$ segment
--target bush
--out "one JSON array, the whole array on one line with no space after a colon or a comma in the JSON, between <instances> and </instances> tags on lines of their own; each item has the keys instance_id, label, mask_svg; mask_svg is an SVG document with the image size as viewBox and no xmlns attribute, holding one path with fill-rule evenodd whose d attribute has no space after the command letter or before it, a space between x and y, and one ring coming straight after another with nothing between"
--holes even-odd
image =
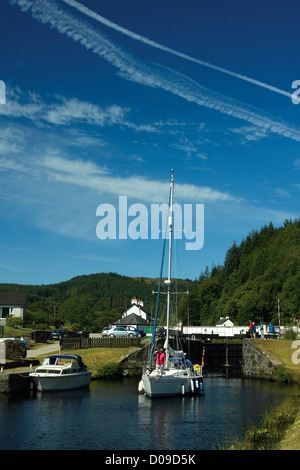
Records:
<instances>
[{"instance_id":1,"label":"bush","mask_svg":"<svg viewBox=\"0 0 300 470\"><path fill-rule=\"evenodd\" d=\"M274 377L277 381L289 384L292 384L296 382L295 375L292 371L290 371L283 367L279 367L274 370Z\"/></svg>"},{"instance_id":2,"label":"bush","mask_svg":"<svg viewBox=\"0 0 300 470\"><path fill-rule=\"evenodd\" d=\"M7 319L7 326L14 327L22 327L23 325L23 319L22 317L18 317L8 316Z\"/></svg>"},{"instance_id":3,"label":"bush","mask_svg":"<svg viewBox=\"0 0 300 470\"><path fill-rule=\"evenodd\" d=\"M102 368L97 371L97 378L109 379L121 377L123 376L123 372L120 364L115 363L111 362L112 363L105 364Z\"/></svg>"},{"instance_id":4,"label":"bush","mask_svg":"<svg viewBox=\"0 0 300 470\"><path fill-rule=\"evenodd\" d=\"M9 340L5 342L6 352L6 359L14 360L18 360L25 355L24 354L23 348L21 344L15 341L11 341Z\"/></svg>"},{"instance_id":5,"label":"bush","mask_svg":"<svg viewBox=\"0 0 300 470\"><path fill-rule=\"evenodd\" d=\"M282 339L289 340L295 340L297 337L297 333L293 331L293 329L291 328L286 330L285 331L283 335L282 334Z\"/></svg>"}]
</instances>

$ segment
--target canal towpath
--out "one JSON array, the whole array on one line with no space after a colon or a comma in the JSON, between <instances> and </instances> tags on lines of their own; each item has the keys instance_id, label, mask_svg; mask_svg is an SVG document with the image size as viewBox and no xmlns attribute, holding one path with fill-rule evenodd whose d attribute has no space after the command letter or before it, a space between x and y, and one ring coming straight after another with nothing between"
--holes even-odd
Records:
<instances>
[{"instance_id":1,"label":"canal towpath","mask_svg":"<svg viewBox=\"0 0 300 470\"><path fill-rule=\"evenodd\" d=\"M59 352L59 343L55 343L53 344L46 344L35 349L31 349L27 350L27 354L26 358L28 359L33 358L46 354L54 354Z\"/></svg>"}]
</instances>

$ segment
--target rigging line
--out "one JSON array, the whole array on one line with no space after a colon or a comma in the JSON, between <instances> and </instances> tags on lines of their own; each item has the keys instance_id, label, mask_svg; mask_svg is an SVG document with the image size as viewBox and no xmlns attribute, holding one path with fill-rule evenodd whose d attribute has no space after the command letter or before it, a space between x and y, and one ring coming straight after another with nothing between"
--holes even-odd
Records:
<instances>
[{"instance_id":1,"label":"rigging line","mask_svg":"<svg viewBox=\"0 0 300 470\"><path fill-rule=\"evenodd\" d=\"M164 238L163 249L161 265L158 292L156 305L155 318L153 328L152 341L150 354L149 367L151 368L152 363L154 346L155 342L155 335L157 323L158 310L160 294L163 271L165 253L165 249L166 245L167 237ZM168 206L169 205L170 208L171 192L171 187L170 189Z\"/></svg>"}]
</instances>

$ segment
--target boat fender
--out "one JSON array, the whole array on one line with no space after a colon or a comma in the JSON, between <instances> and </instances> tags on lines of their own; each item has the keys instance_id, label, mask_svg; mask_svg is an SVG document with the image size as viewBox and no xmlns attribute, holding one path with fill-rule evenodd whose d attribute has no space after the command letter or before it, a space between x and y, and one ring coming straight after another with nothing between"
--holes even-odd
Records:
<instances>
[{"instance_id":1,"label":"boat fender","mask_svg":"<svg viewBox=\"0 0 300 470\"><path fill-rule=\"evenodd\" d=\"M195 372L200 373L201 370L201 366L199 364L195 364L193 367Z\"/></svg>"},{"instance_id":2,"label":"boat fender","mask_svg":"<svg viewBox=\"0 0 300 470\"><path fill-rule=\"evenodd\" d=\"M139 383L138 387L138 391L141 393L145 392L144 391L144 385L142 379Z\"/></svg>"}]
</instances>

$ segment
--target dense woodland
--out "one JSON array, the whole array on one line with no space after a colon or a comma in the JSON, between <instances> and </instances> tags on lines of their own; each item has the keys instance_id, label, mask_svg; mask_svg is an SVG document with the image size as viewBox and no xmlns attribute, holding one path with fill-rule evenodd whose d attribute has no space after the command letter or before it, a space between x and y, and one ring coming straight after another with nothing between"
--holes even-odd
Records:
<instances>
[{"instance_id":1,"label":"dense woodland","mask_svg":"<svg viewBox=\"0 0 300 470\"><path fill-rule=\"evenodd\" d=\"M300 319L300 220L286 220L283 227L275 228L271 223L267 226L262 227L260 231L252 231L239 245L235 243L228 249L223 266L214 266L201 274L198 280L192 283L188 300L184 299L180 306L180 314L184 323L187 323L187 301L189 313L189 323L195 325L214 325L221 316L228 316L237 325L246 325L251 321L278 324L278 311L277 307L278 293L280 297L281 324L293 325L296 319Z\"/></svg>"},{"instance_id":2,"label":"dense woodland","mask_svg":"<svg viewBox=\"0 0 300 470\"><path fill-rule=\"evenodd\" d=\"M293 324L296 318L300 318L300 220L285 220L283 227L275 228L271 223L267 226L262 227L260 231L253 231L238 245L234 242L227 252L223 265L208 267L202 272L197 280L177 280L177 290L189 290L189 295L180 296L178 308L178 317L184 324L197 325L215 325L220 316L228 316L237 325L247 325L250 320L278 323L277 312L277 297L280 293L281 324ZM158 289L158 279L140 278L132 278L114 273L99 273L88 275L78 276L68 281L49 285L30 285L0 284L0 290L18 290L27 292L28 302L26 313L26 325L31 326L34 321L36 327L48 328L56 324L72 324L81 329L85 328L90 331L100 331L103 327L120 318L123 310L129 306L132 297L139 296L144 302L144 306L151 312L155 313L156 297L151 292Z\"/></svg>"}]
</instances>

